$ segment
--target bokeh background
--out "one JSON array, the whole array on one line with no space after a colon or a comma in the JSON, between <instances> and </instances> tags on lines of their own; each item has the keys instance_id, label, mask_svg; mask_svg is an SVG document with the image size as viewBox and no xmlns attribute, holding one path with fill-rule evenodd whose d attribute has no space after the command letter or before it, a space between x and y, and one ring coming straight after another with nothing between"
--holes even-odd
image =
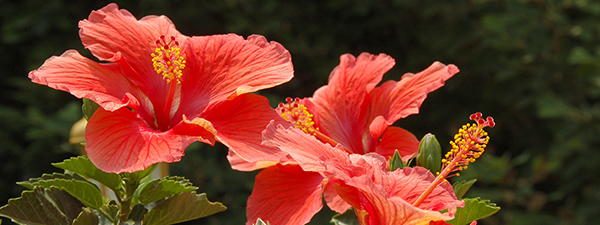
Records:
<instances>
[{"instance_id":1,"label":"bokeh background","mask_svg":"<svg viewBox=\"0 0 600 225\"><path fill-rule=\"evenodd\" d=\"M418 72L435 60L458 65L462 73L449 81L445 87L429 96L420 113L397 122L420 137L428 132L434 133L448 150L448 139L473 111L482 111L495 117L498 125L490 133L492 137L488 153L465 176L480 179L471 194L491 199L504 209L493 217L479 222L485 225L581 225L600 224L600 93L600 2L588 0L523 0L417 1L395 0L369 1L304 1L286 2L273 0L259 1L226 0L222 1L143 0L118 2L138 17L150 14L163 14L169 16L183 33L189 35L203 35L233 32L244 35L261 34L284 45L292 54L296 72L293 82L262 92L275 104L285 96L310 96L315 89L326 83L328 75L343 53L357 54L364 51L389 54L397 60L395 68L386 75L386 79L397 79L405 72ZM0 0L0 201L3 205L9 198L18 196L21 190L14 182L57 170L49 165L78 153L78 147L67 144L70 126L81 117L80 102L68 94L30 83L26 74L41 65L46 58L60 54L67 49L77 49L89 56L79 43L77 22L109 2L99 1L21 0L17 1ZM225 158L226 150L220 145L213 147L196 144L189 149L183 161L172 166L172 173L189 178L214 200L224 202L230 209L224 213L188 224L243 224L245 201L250 192L255 174L232 171ZM326 224L332 212L323 211L311 224Z\"/></svg>"}]
</instances>

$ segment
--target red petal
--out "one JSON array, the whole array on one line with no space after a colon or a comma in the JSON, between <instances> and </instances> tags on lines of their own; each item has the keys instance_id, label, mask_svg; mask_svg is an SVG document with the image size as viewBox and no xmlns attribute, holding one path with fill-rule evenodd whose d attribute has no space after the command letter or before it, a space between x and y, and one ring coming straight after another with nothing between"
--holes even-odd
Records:
<instances>
[{"instance_id":1,"label":"red petal","mask_svg":"<svg viewBox=\"0 0 600 225\"><path fill-rule=\"evenodd\" d=\"M257 175L253 191L248 200L247 207L247 225L253 224L259 217L272 225L300 225L307 224L311 219L322 207L322 178L320 174L309 172L304 172L299 166L283 166L279 165L263 170Z\"/></svg>"},{"instance_id":2,"label":"red petal","mask_svg":"<svg viewBox=\"0 0 600 225\"><path fill-rule=\"evenodd\" d=\"M419 141L413 134L406 130L401 128L392 126L387 128L381 137L381 140L377 146L376 152L388 158L392 156L396 150L398 150L403 161L406 162L411 158L415 156L418 150Z\"/></svg>"},{"instance_id":3,"label":"red petal","mask_svg":"<svg viewBox=\"0 0 600 225\"><path fill-rule=\"evenodd\" d=\"M386 82L382 85L371 92L370 117L372 120L378 116L383 116L388 126L396 121L409 115L418 113L420 106L425 99L427 94L443 86L444 82L460 71L453 65L445 65L435 61L432 65L423 71L416 74L409 73L404 75L399 82L391 81Z\"/></svg>"},{"instance_id":4,"label":"red petal","mask_svg":"<svg viewBox=\"0 0 600 225\"><path fill-rule=\"evenodd\" d=\"M268 162L279 162L287 155L280 151L275 148L262 145L262 137L261 133L266 127L269 122L273 120L282 120L278 114L271 108L267 99L263 96L252 94L245 94L232 99L210 107L201 117L211 122L216 131L217 139L225 145L238 156L242 159L251 163L268 164Z\"/></svg>"},{"instance_id":5,"label":"red petal","mask_svg":"<svg viewBox=\"0 0 600 225\"><path fill-rule=\"evenodd\" d=\"M315 119L324 133L328 134L332 138L344 146L351 149L355 152L364 152L362 140L367 126L366 114L367 94L381 81L382 75L394 66L394 60L385 54L373 55L366 53L362 53L357 58L348 54L340 56L340 64L331 72L329 84L321 88L316 91L313 98Z\"/></svg>"},{"instance_id":6,"label":"red petal","mask_svg":"<svg viewBox=\"0 0 600 225\"><path fill-rule=\"evenodd\" d=\"M324 195L324 197L328 207L332 210L338 213L342 214L352 207L351 206L350 204L349 204L340 197L336 191L334 186L335 185L330 182L328 182L325 188Z\"/></svg>"},{"instance_id":7,"label":"red petal","mask_svg":"<svg viewBox=\"0 0 600 225\"><path fill-rule=\"evenodd\" d=\"M234 34L193 37L188 41L189 45L187 51L188 59L182 82L182 96L180 114L195 115L203 111L206 106L225 100L234 95L253 92L278 85L288 81L293 77L293 69L289 52L277 42L268 42L263 36L253 35L246 39Z\"/></svg>"},{"instance_id":8,"label":"red petal","mask_svg":"<svg viewBox=\"0 0 600 225\"><path fill-rule=\"evenodd\" d=\"M55 56L48 59L40 68L29 73L29 78L35 83L45 85L58 90L69 92L79 98L87 98L97 103L105 109L110 111L114 111L125 106L139 104L137 100L131 93L135 93L140 94L135 87L128 82L120 73L117 67L113 65L101 64L97 63L82 56L77 52L73 50L68 50L60 56Z\"/></svg>"},{"instance_id":9,"label":"red petal","mask_svg":"<svg viewBox=\"0 0 600 225\"><path fill-rule=\"evenodd\" d=\"M188 145L197 140L197 137L176 135L170 131L162 132L156 131L150 128L136 113L126 109L120 109L114 112L109 112L102 109L98 109L91 118L86 129L86 152L92 162L99 168L104 171L117 173L126 172L132 172L142 170L158 162L174 162L179 161Z\"/></svg>"}]
</instances>

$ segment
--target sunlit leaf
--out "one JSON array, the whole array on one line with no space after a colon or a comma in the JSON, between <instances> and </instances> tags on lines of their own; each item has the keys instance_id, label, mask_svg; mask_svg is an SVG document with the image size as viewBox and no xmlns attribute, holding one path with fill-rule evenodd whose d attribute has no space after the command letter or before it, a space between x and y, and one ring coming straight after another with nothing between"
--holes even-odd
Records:
<instances>
[{"instance_id":1,"label":"sunlit leaf","mask_svg":"<svg viewBox=\"0 0 600 225\"><path fill-rule=\"evenodd\" d=\"M453 188L457 197L457 198L461 199L468 191L473 185L477 180L476 179L472 179L470 180L461 180L453 184Z\"/></svg>"},{"instance_id":2,"label":"sunlit leaf","mask_svg":"<svg viewBox=\"0 0 600 225\"><path fill-rule=\"evenodd\" d=\"M471 198L467 199L464 199L465 205L463 208L458 208L458 209L453 220L449 221L450 224L455 225L465 225L470 223L473 221L485 218L490 216L496 213L500 210L500 207L493 203L488 200L482 200L479 198Z\"/></svg>"},{"instance_id":3,"label":"sunlit leaf","mask_svg":"<svg viewBox=\"0 0 600 225\"><path fill-rule=\"evenodd\" d=\"M122 186L122 181L119 175L104 172L95 167L92 163L87 157L83 156L79 156L77 157L73 157L62 162L58 163L53 163L52 165L59 168L69 171L88 178L93 179L105 185L115 191L121 190Z\"/></svg>"},{"instance_id":4,"label":"sunlit leaf","mask_svg":"<svg viewBox=\"0 0 600 225\"><path fill-rule=\"evenodd\" d=\"M19 182L20 185L30 188L36 188L38 187L49 188L53 187L64 191L68 193L72 196L76 198L80 201L86 206L96 209L100 208L104 202L104 200L100 191L96 186L85 180L77 179L72 177L76 176L53 174L49 174L51 175L42 176L42 178L36 178L23 182Z\"/></svg>"},{"instance_id":5,"label":"sunlit leaf","mask_svg":"<svg viewBox=\"0 0 600 225\"><path fill-rule=\"evenodd\" d=\"M199 194L192 192L184 192L168 199L158 202L155 207L150 210L144 217L144 225L169 225L192 220L209 216L227 209L222 203L216 202L210 202L207 198L205 193Z\"/></svg>"},{"instance_id":6,"label":"sunlit leaf","mask_svg":"<svg viewBox=\"0 0 600 225\"><path fill-rule=\"evenodd\" d=\"M190 181L182 177L170 176L148 182L148 183L142 185L134 195L140 203L145 204L164 199L183 192L190 192L199 189L193 185Z\"/></svg>"}]
</instances>

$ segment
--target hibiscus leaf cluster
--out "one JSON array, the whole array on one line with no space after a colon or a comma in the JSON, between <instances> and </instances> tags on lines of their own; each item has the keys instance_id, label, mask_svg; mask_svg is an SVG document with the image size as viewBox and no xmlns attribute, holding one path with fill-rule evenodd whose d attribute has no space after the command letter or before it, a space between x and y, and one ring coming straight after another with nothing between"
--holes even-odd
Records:
<instances>
[{"instance_id":1,"label":"hibiscus leaf cluster","mask_svg":"<svg viewBox=\"0 0 600 225\"><path fill-rule=\"evenodd\" d=\"M224 204L209 201L204 193L196 193L197 188L186 179L181 177L171 176L153 179L150 172L154 167L136 174L112 174L104 172L95 167L84 155L53 164L57 167L64 169L64 173L45 174L38 178L34 178L17 183L28 189L22 193L21 197L10 200L7 205L0 208L0 214L20 224L90 225L105 224L137 224L160 225L179 223L205 217L226 210Z\"/></svg>"}]
</instances>

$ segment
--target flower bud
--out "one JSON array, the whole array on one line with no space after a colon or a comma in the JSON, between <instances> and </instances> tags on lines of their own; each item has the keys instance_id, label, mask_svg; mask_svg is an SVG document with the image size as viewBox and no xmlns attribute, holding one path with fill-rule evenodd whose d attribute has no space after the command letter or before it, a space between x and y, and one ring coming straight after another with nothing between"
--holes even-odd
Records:
<instances>
[{"instance_id":1,"label":"flower bud","mask_svg":"<svg viewBox=\"0 0 600 225\"><path fill-rule=\"evenodd\" d=\"M433 173L439 172L441 167L441 147L438 141L433 134L427 133L421 140L419 144L418 154L417 159L417 165L429 169Z\"/></svg>"}]
</instances>

